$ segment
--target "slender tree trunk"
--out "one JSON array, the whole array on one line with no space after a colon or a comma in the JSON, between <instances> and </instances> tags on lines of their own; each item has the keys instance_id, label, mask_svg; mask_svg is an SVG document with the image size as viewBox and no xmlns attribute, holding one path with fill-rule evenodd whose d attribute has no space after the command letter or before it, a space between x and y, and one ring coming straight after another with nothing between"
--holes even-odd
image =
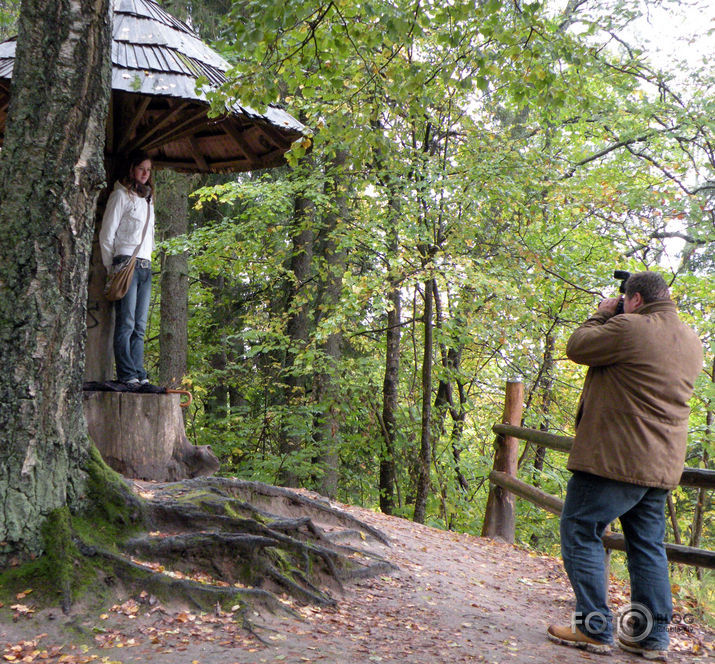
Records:
<instances>
[{"instance_id":1,"label":"slender tree trunk","mask_svg":"<svg viewBox=\"0 0 715 664\"><path fill-rule=\"evenodd\" d=\"M458 483L463 491L469 491L469 484L461 469L462 439L466 417L464 385L459 379L457 383L459 398L459 409L453 413L454 421L451 437L451 443L455 467L455 476Z\"/></svg>"},{"instance_id":2,"label":"slender tree trunk","mask_svg":"<svg viewBox=\"0 0 715 664\"><path fill-rule=\"evenodd\" d=\"M379 475L380 509L387 514L394 514L394 496L396 484L396 467L395 463L397 428L397 421L400 356L401 328L401 306L400 279L388 266L389 276L388 300L390 304L387 316L385 363L382 398L382 416L384 445L380 457ZM399 249L399 235L398 224L400 205L395 193L391 187L389 204L390 212L388 223L389 245L388 250L391 257L396 257Z\"/></svg>"},{"instance_id":3,"label":"slender tree trunk","mask_svg":"<svg viewBox=\"0 0 715 664\"><path fill-rule=\"evenodd\" d=\"M697 493L697 498L691 526L691 534L689 542L689 546L698 548L700 546L704 525L704 517L709 509L711 502L710 495L706 489L700 488ZM710 458L707 449L712 438L713 426L715 418L712 398L708 404L706 416L706 428L704 445L702 453L702 467L708 468ZM711 377L711 382L715 382L715 359L713 363ZM702 569L697 567L697 572L698 578L702 579Z\"/></svg>"},{"instance_id":4,"label":"slender tree trunk","mask_svg":"<svg viewBox=\"0 0 715 664\"><path fill-rule=\"evenodd\" d=\"M347 186L344 169L348 153L339 149L331 165L326 192L334 207L324 216L321 230L320 253L323 262L319 287L318 305L316 309L316 326L320 324L324 312L329 316L335 314L340 304L346 257L337 235L348 214L348 207L346 194ZM338 410L339 398L336 372L342 353L342 330L331 330L322 346L326 362L326 368L316 374L316 400L320 406L320 413L314 435L319 447L319 461L323 468L323 473L318 485L319 492L330 497L336 496L339 474L339 419Z\"/></svg>"},{"instance_id":5,"label":"slender tree trunk","mask_svg":"<svg viewBox=\"0 0 715 664\"><path fill-rule=\"evenodd\" d=\"M378 179L387 192L388 206L388 214L386 223L388 288L387 299L390 304L387 314L385 365L383 383L381 423L384 443L380 450L379 473L379 497L381 510L387 514L393 514L395 505L395 490L399 494L399 487L396 482L396 451L398 398L400 359L401 327L401 296L400 289L401 279L394 269L394 263L399 251L399 222L401 215L401 203L399 195L399 182L395 174L386 167L386 156L379 144L375 148L375 159ZM380 121L376 119L371 122L373 132L382 132L383 128Z\"/></svg>"},{"instance_id":6,"label":"slender tree trunk","mask_svg":"<svg viewBox=\"0 0 715 664\"><path fill-rule=\"evenodd\" d=\"M430 487L430 469L432 450L432 359L433 337L433 298L435 282L432 277L425 282L424 309L423 319L424 325L424 347L422 373L422 410L419 467L414 514L413 518L415 522L423 523L426 515L426 505Z\"/></svg>"},{"instance_id":7,"label":"slender tree trunk","mask_svg":"<svg viewBox=\"0 0 715 664\"><path fill-rule=\"evenodd\" d=\"M103 152L110 83L111 10L108 0L86 0L49 4L44 0L24 0L22 4L9 110L0 175L0 431L0 562L42 552L41 525L50 512L68 505L78 507L85 493L85 467L89 445L82 407L82 392L88 267L97 195L104 182Z\"/></svg>"},{"instance_id":8,"label":"slender tree trunk","mask_svg":"<svg viewBox=\"0 0 715 664\"><path fill-rule=\"evenodd\" d=\"M545 431L549 431L550 421L550 413L552 400L553 380L553 355L555 344L553 334L549 331L546 336L541 383L542 383L542 393L541 408L542 420L540 424L540 430ZM533 479L534 486L539 486L546 456L546 448L542 446L538 446L535 453Z\"/></svg>"},{"instance_id":9,"label":"slender tree trunk","mask_svg":"<svg viewBox=\"0 0 715 664\"><path fill-rule=\"evenodd\" d=\"M382 415L384 447L381 451L379 474L380 508L385 514L393 514L395 505L394 500L396 477L395 455L396 451L397 420L399 376L401 329L401 297L399 287L395 284L391 284L388 297L391 304L387 317L385 364L382 399Z\"/></svg>"},{"instance_id":10,"label":"slender tree trunk","mask_svg":"<svg viewBox=\"0 0 715 664\"><path fill-rule=\"evenodd\" d=\"M444 432L444 424L446 417L448 411L453 402L452 395L452 383L451 379L454 372L454 368L452 362L455 357L454 349L448 349L445 343L443 342L439 344L442 363L442 376L440 379L435 398L434 409L436 412L436 420L433 425L433 430L443 434ZM442 329L443 317L440 293L435 283L433 286L433 297L436 327L441 332Z\"/></svg>"},{"instance_id":11,"label":"slender tree trunk","mask_svg":"<svg viewBox=\"0 0 715 664\"><path fill-rule=\"evenodd\" d=\"M161 385L175 388L180 386L187 369L188 337L188 256L186 252L171 254L161 253L161 290L158 381ZM184 235L188 232L188 197L194 187L195 177L179 174L162 174L158 186L161 204L157 209L157 227L163 239L169 239Z\"/></svg>"},{"instance_id":12,"label":"slender tree trunk","mask_svg":"<svg viewBox=\"0 0 715 664\"><path fill-rule=\"evenodd\" d=\"M295 371L295 358L307 343L309 334L310 310L310 298L307 292L308 284L311 277L314 237L312 220L315 213L313 202L303 197L299 197L295 200L292 239L293 249L289 268L292 276L286 305L289 316L286 331L290 345L286 355L284 366L286 393L286 405L297 407L304 403L308 384L306 376ZM301 437L292 431L289 425L284 428L280 443L280 453L287 457L299 450L302 443ZM280 470L279 483L288 486L298 486L299 479L292 469L289 458L287 464Z\"/></svg>"}]
</instances>

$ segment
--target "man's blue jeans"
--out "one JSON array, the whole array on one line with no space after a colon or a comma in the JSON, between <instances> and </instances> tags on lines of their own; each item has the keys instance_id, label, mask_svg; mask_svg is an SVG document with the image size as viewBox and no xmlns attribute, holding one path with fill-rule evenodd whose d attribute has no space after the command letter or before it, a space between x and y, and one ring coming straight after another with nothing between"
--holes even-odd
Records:
<instances>
[{"instance_id":1,"label":"man's blue jeans","mask_svg":"<svg viewBox=\"0 0 715 664\"><path fill-rule=\"evenodd\" d=\"M144 337L147 323L151 292L151 268L142 268L137 266L134 271L132 282L125 296L115 303L114 353L118 380L125 383L134 378L141 380L148 378L144 367Z\"/></svg>"},{"instance_id":2,"label":"man's blue jeans","mask_svg":"<svg viewBox=\"0 0 715 664\"><path fill-rule=\"evenodd\" d=\"M668 490L620 482L581 472L575 472L569 482L560 524L562 558L576 597L575 624L585 634L596 640L610 644L613 640L612 616L608 607L604 550L600 537L611 522L619 518L625 537L631 588L632 617L637 618L633 633L640 646L659 650L668 648L669 640L667 629L672 617L672 602L667 560L663 543L665 532L665 518L664 511ZM652 628L648 621L639 620L643 613L636 605L643 605L652 616Z\"/></svg>"}]
</instances>

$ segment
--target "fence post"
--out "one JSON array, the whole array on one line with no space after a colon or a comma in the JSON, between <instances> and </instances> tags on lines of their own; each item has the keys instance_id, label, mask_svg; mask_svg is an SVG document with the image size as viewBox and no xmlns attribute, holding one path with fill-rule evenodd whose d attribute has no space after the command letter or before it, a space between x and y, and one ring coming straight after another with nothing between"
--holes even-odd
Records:
<instances>
[{"instance_id":1,"label":"fence post","mask_svg":"<svg viewBox=\"0 0 715 664\"><path fill-rule=\"evenodd\" d=\"M514 513L515 497L512 493L498 486L492 484L490 487L481 535L490 538L499 537L513 544L515 537L515 517ZM518 459L518 439L511 436L502 436L498 435L495 442L496 449L493 469L507 474L516 478ZM504 412L502 418L502 423L520 426L522 417L524 386L520 381L508 380L506 384Z\"/></svg>"}]
</instances>

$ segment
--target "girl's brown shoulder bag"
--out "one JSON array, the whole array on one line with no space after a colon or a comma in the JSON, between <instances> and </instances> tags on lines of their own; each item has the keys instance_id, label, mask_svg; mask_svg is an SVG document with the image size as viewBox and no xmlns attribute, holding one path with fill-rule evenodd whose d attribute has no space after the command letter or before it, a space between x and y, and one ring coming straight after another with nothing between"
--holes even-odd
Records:
<instances>
[{"instance_id":1,"label":"girl's brown shoulder bag","mask_svg":"<svg viewBox=\"0 0 715 664\"><path fill-rule=\"evenodd\" d=\"M136 256L144 240L148 228L151 209L151 205L147 200L147 215L141 239L129 260L122 268L113 274L108 276L104 291L105 298L110 301L116 301L122 299L126 294L131 284L136 263Z\"/></svg>"}]
</instances>

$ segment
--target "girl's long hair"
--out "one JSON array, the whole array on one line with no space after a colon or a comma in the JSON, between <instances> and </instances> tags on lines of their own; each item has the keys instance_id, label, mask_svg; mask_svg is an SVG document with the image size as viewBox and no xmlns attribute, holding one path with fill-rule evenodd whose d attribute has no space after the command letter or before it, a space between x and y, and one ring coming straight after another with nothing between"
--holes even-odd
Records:
<instances>
[{"instance_id":1,"label":"girl's long hair","mask_svg":"<svg viewBox=\"0 0 715 664\"><path fill-rule=\"evenodd\" d=\"M139 150L135 150L128 155L125 161L124 175L120 180L121 184L126 187L128 191L146 199L151 203L154 186L152 172L145 185L133 179L132 174L136 166L146 160L152 161L151 157L146 152Z\"/></svg>"}]
</instances>

